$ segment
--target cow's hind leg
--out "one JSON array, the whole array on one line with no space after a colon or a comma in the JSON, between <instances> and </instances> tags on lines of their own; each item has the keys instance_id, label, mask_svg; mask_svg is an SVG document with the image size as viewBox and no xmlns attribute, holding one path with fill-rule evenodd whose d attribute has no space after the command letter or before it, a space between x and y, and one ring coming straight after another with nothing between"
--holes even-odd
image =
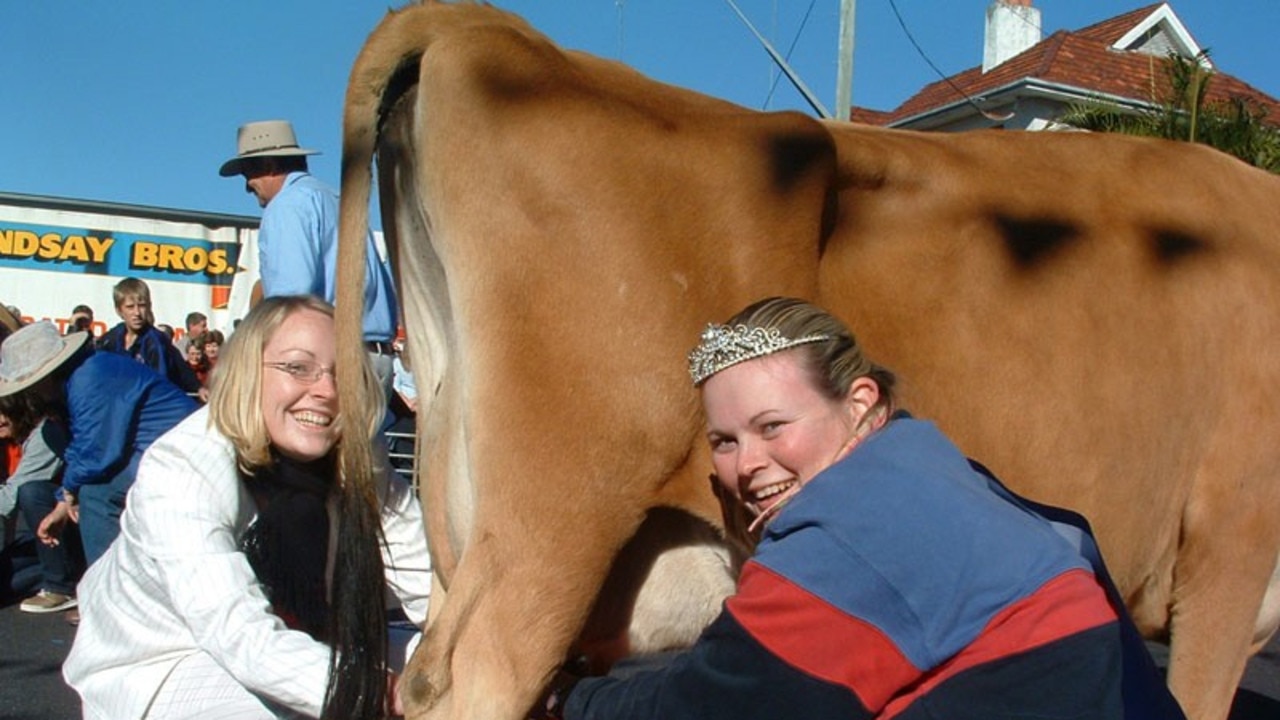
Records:
<instances>
[{"instance_id":1,"label":"cow's hind leg","mask_svg":"<svg viewBox=\"0 0 1280 720\"><path fill-rule=\"evenodd\" d=\"M510 517L502 534L478 526L450 581L448 601L429 629L406 674L406 716L410 718L522 718L563 661L573 640L587 616L594 593L606 575L614 547L621 546L634 527L618 526L623 537L612 540L599 528L581 535L531 534L512 529ZM520 557L557 558L555 563L515 560ZM577 541L582 536L593 538L591 544Z\"/></svg>"},{"instance_id":2,"label":"cow's hind leg","mask_svg":"<svg viewBox=\"0 0 1280 720\"><path fill-rule=\"evenodd\" d=\"M1229 711L1255 635L1261 604L1276 562L1276 550L1280 540L1274 516L1274 504L1261 497L1244 497L1239 488L1264 488L1272 484L1239 474L1199 475L1186 513L1182 542L1177 560L1171 611L1171 641L1168 683L1191 720L1225 720Z\"/></svg>"}]
</instances>

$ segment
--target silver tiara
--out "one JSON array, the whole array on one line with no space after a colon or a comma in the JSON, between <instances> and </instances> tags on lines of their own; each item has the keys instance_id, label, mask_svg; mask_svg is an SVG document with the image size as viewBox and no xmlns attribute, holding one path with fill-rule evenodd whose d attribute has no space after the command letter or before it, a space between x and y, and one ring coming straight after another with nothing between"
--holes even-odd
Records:
<instances>
[{"instance_id":1,"label":"silver tiara","mask_svg":"<svg viewBox=\"0 0 1280 720\"><path fill-rule=\"evenodd\" d=\"M701 342L688 356L689 370L694 386L699 386L704 380L726 368L748 360L760 357L800 345L829 340L831 335L810 335L795 339L783 337L777 329L751 328L741 324L731 327L724 325L708 324L701 337Z\"/></svg>"}]
</instances>

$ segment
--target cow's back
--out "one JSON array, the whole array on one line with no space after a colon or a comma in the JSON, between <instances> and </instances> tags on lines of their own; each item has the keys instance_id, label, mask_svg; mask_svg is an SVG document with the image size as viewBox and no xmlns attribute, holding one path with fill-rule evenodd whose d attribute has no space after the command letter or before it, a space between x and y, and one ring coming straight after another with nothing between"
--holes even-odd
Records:
<instances>
[{"instance_id":1,"label":"cow's back","mask_svg":"<svg viewBox=\"0 0 1280 720\"><path fill-rule=\"evenodd\" d=\"M1211 645L1214 634L1241 634L1226 618L1234 613L1254 613L1280 545L1280 352L1280 179L1201 147L1112 136L997 132L927 135L831 125L840 156L841 216L822 260L821 300L852 325L873 357L902 374L905 405L940 424L968 453L988 464L1016 489L1035 499L1082 511L1094 525L1113 573L1143 631L1157 637L1181 614L1184 645ZM1257 627L1260 637L1275 631L1276 617L1266 616ZM1200 617L1201 627L1188 627L1186 617Z\"/></svg>"}]
</instances>

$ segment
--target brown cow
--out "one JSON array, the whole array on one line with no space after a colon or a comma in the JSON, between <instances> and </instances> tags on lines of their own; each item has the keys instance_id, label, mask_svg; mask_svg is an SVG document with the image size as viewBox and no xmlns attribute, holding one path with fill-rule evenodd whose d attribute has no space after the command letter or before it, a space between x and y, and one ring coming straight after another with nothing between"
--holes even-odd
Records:
<instances>
[{"instance_id":1,"label":"brown cow","mask_svg":"<svg viewBox=\"0 0 1280 720\"><path fill-rule=\"evenodd\" d=\"M697 400L681 361L703 326L764 295L812 298L850 322L872 356L901 373L908 407L931 419L1024 495L1078 509L1091 518L1118 583L1146 634L1172 633L1170 685L1195 720L1224 718L1247 657L1277 629L1280 546L1280 281L1280 180L1203 148L1101 135L998 132L930 135L815 121L795 113L762 114L647 79L622 65L560 49L513 15L489 7L430 3L390 14L370 37L351 74L345 110L339 309L346 341L339 386L351 389L358 330L360 260L372 161L377 155L384 226L397 270L421 401L418 433L429 534L446 592L405 684L412 718L519 718L581 633L613 561L646 518L718 521ZM717 556L688 541L705 579L696 594L719 598ZM630 608L601 604L593 648L609 639ZM348 440L347 481L361 482L368 450Z\"/></svg>"}]
</instances>

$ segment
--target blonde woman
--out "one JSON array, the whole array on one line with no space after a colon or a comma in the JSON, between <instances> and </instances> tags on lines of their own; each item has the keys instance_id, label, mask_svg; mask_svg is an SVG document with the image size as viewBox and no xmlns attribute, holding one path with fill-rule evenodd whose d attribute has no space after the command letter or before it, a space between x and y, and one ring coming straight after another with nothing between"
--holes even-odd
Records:
<instances>
[{"instance_id":1,"label":"blonde woman","mask_svg":"<svg viewBox=\"0 0 1280 720\"><path fill-rule=\"evenodd\" d=\"M339 409L333 374L336 345L331 305L307 295L265 299L250 313L227 344L213 377L209 404L153 444L142 463L122 521L121 538L79 585L84 609L81 626L63 673L82 697L86 718L257 717L371 718L394 708L395 675L389 675L384 586L398 598L409 618L419 625L425 620L430 583L430 566L420 510L415 496L382 459L377 507L336 478L338 413L349 412L373 422L382 416L382 396L370 367L365 369L367 407Z\"/></svg>"}]
</instances>

